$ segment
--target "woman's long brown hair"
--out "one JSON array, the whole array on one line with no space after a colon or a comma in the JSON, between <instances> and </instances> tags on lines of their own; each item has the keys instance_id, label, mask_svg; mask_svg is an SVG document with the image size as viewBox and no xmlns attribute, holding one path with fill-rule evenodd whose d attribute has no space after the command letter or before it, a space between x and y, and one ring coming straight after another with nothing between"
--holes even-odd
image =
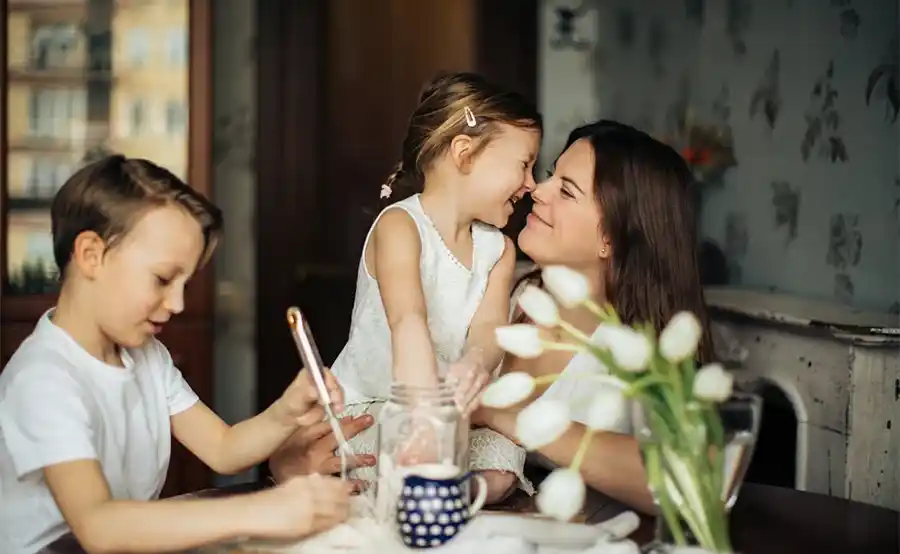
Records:
<instances>
[{"instance_id":1,"label":"woman's long brown hair","mask_svg":"<svg viewBox=\"0 0 900 554\"><path fill-rule=\"evenodd\" d=\"M589 141L594 151L594 189L602 217L602 230L610 242L611 257L603 276L608 300L628 325L650 322L658 333L678 311L690 311L698 317L704 330L698 352L698 361L705 363L714 360L708 316L699 274L695 211L691 189L693 177L685 162L675 150L633 127L612 121L602 120L578 128L570 133L565 148L582 139ZM540 275L535 272L522 279L534 279Z\"/></svg>"}]
</instances>

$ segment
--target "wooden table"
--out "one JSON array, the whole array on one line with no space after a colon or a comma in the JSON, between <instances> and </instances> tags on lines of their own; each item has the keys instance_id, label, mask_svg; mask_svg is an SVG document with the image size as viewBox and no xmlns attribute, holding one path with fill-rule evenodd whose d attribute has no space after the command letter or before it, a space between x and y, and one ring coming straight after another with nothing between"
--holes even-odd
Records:
<instances>
[{"instance_id":1,"label":"wooden table","mask_svg":"<svg viewBox=\"0 0 900 554\"><path fill-rule=\"evenodd\" d=\"M731 517L731 531L735 549L742 554L897 554L900 550L900 513L887 509L812 493L749 483L742 488ZM583 519L590 523L603 521L622 512L624 508L601 494L591 491L587 496ZM41 554L84 554L71 538L63 538ZM647 544L653 537L653 518L642 516L641 526L630 538L640 544ZM533 500L525 495L514 495L504 509L524 512L533 510ZM244 485L220 490L201 491L197 496L212 497L243 493L255 489L257 485Z\"/></svg>"}]
</instances>

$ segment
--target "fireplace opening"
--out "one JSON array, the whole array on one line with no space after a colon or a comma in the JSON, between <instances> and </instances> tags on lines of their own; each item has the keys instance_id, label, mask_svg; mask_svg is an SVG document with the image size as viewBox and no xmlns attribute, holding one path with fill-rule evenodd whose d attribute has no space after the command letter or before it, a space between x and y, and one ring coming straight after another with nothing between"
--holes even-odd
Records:
<instances>
[{"instance_id":1,"label":"fireplace opening","mask_svg":"<svg viewBox=\"0 0 900 554\"><path fill-rule=\"evenodd\" d=\"M763 379L754 384L753 391L761 397L763 402L762 414L759 433L754 454L746 475L746 481L756 483L791 488L796 488L796 477L798 434L798 420L793 403L789 397L778 385Z\"/></svg>"}]
</instances>

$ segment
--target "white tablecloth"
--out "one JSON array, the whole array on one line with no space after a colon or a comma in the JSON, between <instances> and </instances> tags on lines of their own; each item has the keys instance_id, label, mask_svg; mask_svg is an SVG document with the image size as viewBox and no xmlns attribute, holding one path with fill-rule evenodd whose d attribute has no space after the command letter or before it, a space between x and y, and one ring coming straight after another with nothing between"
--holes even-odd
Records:
<instances>
[{"instance_id":1,"label":"white tablecloth","mask_svg":"<svg viewBox=\"0 0 900 554\"><path fill-rule=\"evenodd\" d=\"M639 554L639 547L627 538L639 525L639 517L630 511L602 523L591 525L564 523L529 515L486 512L473 519L457 538L443 546L426 550L430 554L470 554L474 552L489 552L493 554ZM270 552L278 554L358 554L374 552L381 554L408 554L413 551L402 544L392 531L379 527L372 520L355 519L330 531L291 545L278 545L270 543L255 543L244 546L255 552Z\"/></svg>"}]
</instances>

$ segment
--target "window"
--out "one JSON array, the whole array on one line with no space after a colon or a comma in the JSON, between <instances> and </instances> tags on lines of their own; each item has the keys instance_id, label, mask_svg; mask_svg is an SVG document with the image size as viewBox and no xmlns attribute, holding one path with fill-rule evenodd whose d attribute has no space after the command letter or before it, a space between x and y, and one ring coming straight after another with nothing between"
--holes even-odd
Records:
<instances>
[{"instance_id":1,"label":"window","mask_svg":"<svg viewBox=\"0 0 900 554\"><path fill-rule=\"evenodd\" d=\"M149 57L149 34L147 30L142 28L135 28L126 31L127 50L128 62L131 67L138 68L142 68L147 64Z\"/></svg>"},{"instance_id":2,"label":"window","mask_svg":"<svg viewBox=\"0 0 900 554\"><path fill-rule=\"evenodd\" d=\"M34 31L31 41L31 64L36 69L46 69L64 67L69 67L73 66L72 54L77 50L82 39L82 34L75 24L54 24L41 26Z\"/></svg>"},{"instance_id":3,"label":"window","mask_svg":"<svg viewBox=\"0 0 900 554\"><path fill-rule=\"evenodd\" d=\"M30 197L35 198L52 198L73 172L72 165L63 160L45 157L36 157L31 159L31 165L28 177L27 190Z\"/></svg>"},{"instance_id":4,"label":"window","mask_svg":"<svg viewBox=\"0 0 900 554\"><path fill-rule=\"evenodd\" d=\"M184 68L187 64L187 31L183 28L174 28L167 31L165 43L166 48L168 65L173 68Z\"/></svg>"},{"instance_id":5,"label":"window","mask_svg":"<svg viewBox=\"0 0 900 554\"><path fill-rule=\"evenodd\" d=\"M32 263L35 269L43 270L45 277L51 277L55 272L55 266L52 236L50 232L33 232L26 235L26 260Z\"/></svg>"},{"instance_id":6,"label":"window","mask_svg":"<svg viewBox=\"0 0 900 554\"><path fill-rule=\"evenodd\" d=\"M72 135L74 129L83 128L86 124L86 91L76 89L48 88L46 89L33 89L29 101L29 129L31 134L40 137L66 138Z\"/></svg>"},{"instance_id":7,"label":"window","mask_svg":"<svg viewBox=\"0 0 900 554\"><path fill-rule=\"evenodd\" d=\"M181 136L185 134L186 126L186 107L183 101L168 101L166 108L166 134L173 136Z\"/></svg>"},{"instance_id":8,"label":"window","mask_svg":"<svg viewBox=\"0 0 900 554\"><path fill-rule=\"evenodd\" d=\"M138 136L146 133L147 116L146 111L147 111L146 102L142 99L137 99L130 102L128 110L129 134L132 136Z\"/></svg>"}]
</instances>

